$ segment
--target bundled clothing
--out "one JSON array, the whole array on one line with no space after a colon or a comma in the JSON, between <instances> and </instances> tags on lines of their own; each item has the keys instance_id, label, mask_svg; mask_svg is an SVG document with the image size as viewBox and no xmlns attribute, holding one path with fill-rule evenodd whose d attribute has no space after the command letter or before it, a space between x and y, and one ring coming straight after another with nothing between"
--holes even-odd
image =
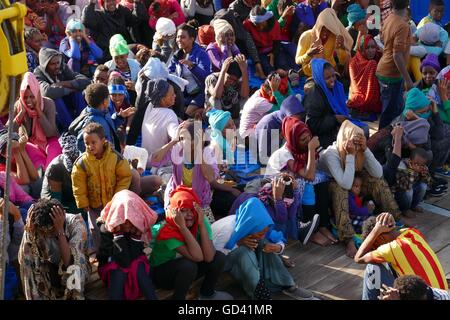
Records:
<instances>
[{"instance_id":1,"label":"bundled clothing","mask_svg":"<svg viewBox=\"0 0 450 320\"><path fill-rule=\"evenodd\" d=\"M124 298L127 300L134 300L143 295L148 299L156 299L156 298L150 275L150 266L147 258L144 253L144 249L149 243L151 239L151 229L157 219L157 214L136 194L128 190L122 190L115 195L102 211L101 216L100 228L101 234L101 242L97 258L99 262L99 275L109 288L110 295L111 299ZM132 224L142 234L142 238L138 238L134 235L122 232L117 232L116 228L124 224L127 221Z\"/></svg>"},{"instance_id":2,"label":"bundled clothing","mask_svg":"<svg viewBox=\"0 0 450 320\"><path fill-rule=\"evenodd\" d=\"M357 109L361 112L381 112L380 86L376 74L377 64L380 57L378 56L371 60L367 59L366 53L367 45L374 38L370 35L364 35L359 38L356 55L350 60L349 68L351 81L350 94L347 104L349 108Z\"/></svg>"},{"instance_id":3,"label":"bundled clothing","mask_svg":"<svg viewBox=\"0 0 450 320\"><path fill-rule=\"evenodd\" d=\"M322 11L318 17L313 29L307 31L302 34L299 40L296 56L296 63L302 66L302 69L306 76L310 77L313 72L311 64L312 58L323 58L335 68L336 68L338 62L341 65L345 65L350 56L350 52L353 47L353 40L348 32L339 20L334 10L330 8L327 8ZM321 44L324 46L324 51L322 54L311 57L307 55L307 53L313 43L318 39L320 39L320 33L323 27L326 27L331 33L325 44ZM336 49L338 61L336 61L334 57L336 37L340 35L344 37L344 49Z\"/></svg>"},{"instance_id":4,"label":"bundled clothing","mask_svg":"<svg viewBox=\"0 0 450 320\"><path fill-rule=\"evenodd\" d=\"M51 161L61 153L61 148L57 139L58 133L55 118L55 105L51 99L42 97L40 90L38 81L33 73L27 72L25 74L20 87L20 98L15 105L15 115L14 128L16 132L19 126L23 125L29 138L29 141L26 146L26 151L36 168L43 167L44 171ZM29 89L34 97L36 102L33 110L25 103L25 92ZM42 110L43 115L39 117L36 109ZM25 110L23 117L18 116Z\"/></svg>"},{"instance_id":5,"label":"bundled clothing","mask_svg":"<svg viewBox=\"0 0 450 320\"><path fill-rule=\"evenodd\" d=\"M90 275L90 266L87 254L87 235L85 225L81 215L66 214L64 228L71 255L71 265L78 267L79 273L80 288L73 288L69 289L67 286L69 278L72 274L66 272L59 247L58 241L55 236L46 238L36 231L35 226L30 225L32 220L30 215L27 223L19 252L19 261L24 293L27 300L80 300L84 299L84 286ZM32 207L29 215L33 214Z\"/></svg>"},{"instance_id":6,"label":"bundled clothing","mask_svg":"<svg viewBox=\"0 0 450 320\"><path fill-rule=\"evenodd\" d=\"M104 51L103 60L98 62L108 61L110 57L108 49L110 38L116 34L122 34L128 43L133 43L129 29L137 28L141 24L147 22L149 18L144 3L138 2L134 4L134 10L132 11L120 5L112 12L106 11L103 7L103 1L99 0L99 10L96 10L96 4L91 2L83 10L81 19L83 24L90 30L91 36L95 39L97 44Z\"/></svg>"}]
</instances>

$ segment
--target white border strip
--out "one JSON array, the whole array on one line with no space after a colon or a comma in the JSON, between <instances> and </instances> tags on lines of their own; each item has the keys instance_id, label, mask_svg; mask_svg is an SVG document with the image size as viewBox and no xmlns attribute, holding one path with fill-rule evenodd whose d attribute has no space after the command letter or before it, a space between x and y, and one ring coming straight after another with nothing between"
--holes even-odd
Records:
<instances>
[{"instance_id":1,"label":"white border strip","mask_svg":"<svg viewBox=\"0 0 450 320\"><path fill-rule=\"evenodd\" d=\"M426 203L422 203L421 202L420 207L429 212L450 218L450 210L445 209L437 206Z\"/></svg>"}]
</instances>

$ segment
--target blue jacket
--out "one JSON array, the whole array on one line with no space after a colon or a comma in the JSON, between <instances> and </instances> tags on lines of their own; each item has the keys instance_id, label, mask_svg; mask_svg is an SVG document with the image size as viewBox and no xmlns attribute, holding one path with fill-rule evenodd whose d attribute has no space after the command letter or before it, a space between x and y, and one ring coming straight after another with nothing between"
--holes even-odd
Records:
<instances>
[{"instance_id":1,"label":"blue jacket","mask_svg":"<svg viewBox=\"0 0 450 320\"><path fill-rule=\"evenodd\" d=\"M77 136L78 141L77 145L80 152L85 152L85 146L83 138L83 128L88 124L92 122L99 123L105 130L105 137L107 141L109 141L116 150L116 151L120 152L120 144L116 132L116 128L114 123L109 112L109 110L103 111L87 106L81 113L72 123L69 128L69 132Z\"/></svg>"},{"instance_id":2,"label":"blue jacket","mask_svg":"<svg viewBox=\"0 0 450 320\"><path fill-rule=\"evenodd\" d=\"M201 88L202 92L205 90L205 81L207 76L212 73L211 62L205 50L200 46L194 42L192 50L189 54L189 60L194 63L194 67L190 70L196 79L197 85ZM169 66L169 72L178 76L182 78L182 64L173 56Z\"/></svg>"},{"instance_id":3,"label":"blue jacket","mask_svg":"<svg viewBox=\"0 0 450 320\"><path fill-rule=\"evenodd\" d=\"M95 65L103 56L103 52L92 40L89 45L83 40L82 42L83 46L83 50L82 52L76 40L65 37L60 44L59 51L64 54L67 59L67 63L71 70L75 72L80 72L82 63L86 63L91 66L90 71L93 75L92 69L95 69ZM83 57L83 52L88 51L87 61L82 61Z\"/></svg>"}]
</instances>

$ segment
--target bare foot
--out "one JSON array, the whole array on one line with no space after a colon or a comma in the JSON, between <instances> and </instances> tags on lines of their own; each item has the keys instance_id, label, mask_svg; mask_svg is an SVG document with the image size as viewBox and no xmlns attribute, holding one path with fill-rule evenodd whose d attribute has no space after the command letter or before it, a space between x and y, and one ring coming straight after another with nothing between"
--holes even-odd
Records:
<instances>
[{"instance_id":1,"label":"bare foot","mask_svg":"<svg viewBox=\"0 0 450 320\"><path fill-rule=\"evenodd\" d=\"M353 240L349 240L346 246L346 255L349 257L353 259L357 252L357 249L355 245Z\"/></svg>"},{"instance_id":2,"label":"bare foot","mask_svg":"<svg viewBox=\"0 0 450 320\"><path fill-rule=\"evenodd\" d=\"M336 244L338 241L334 236L329 230L329 229L325 227L321 227L320 229L319 227L319 232L331 241L331 244Z\"/></svg>"},{"instance_id":3,"label":"bare foot","mask_svg":"<svg viewBox=\"0 0 450 320\"><path fill-rule=\"evenodd\" d=\"M316 232L311 236L309 241L310 241L321 246L327 246L331 245L331 241L325 236L321 233L320 232Z\"/></svg>"},{"instance_id":4,"label":"bare foot","mask_svg":"<svg viewBox=\"0 0 450 320\"><path fill-rule=\"evenodd\" d=\"M417 206L417 207L411 209L413 212L418 213L422 213L424 212L423 208Z\"/></svg>"}]
</instances>

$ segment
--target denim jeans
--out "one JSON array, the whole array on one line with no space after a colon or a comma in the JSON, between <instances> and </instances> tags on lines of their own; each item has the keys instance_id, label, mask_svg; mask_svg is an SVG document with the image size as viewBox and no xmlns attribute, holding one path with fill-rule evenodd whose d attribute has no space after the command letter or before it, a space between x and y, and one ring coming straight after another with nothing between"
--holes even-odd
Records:
<instances>
[{"instance_id":1,"label":"denim jeans","mask_svg":"<svg viewBox=\"0 0 450 320\"><path fill-rule=\"evenodd\" d=\"M422 201L425 195L427 188L427 184L422 182L418 182L413 185L412 189L405 191L395 193L395 198L398 204L401 211L405 211L409 209L414 208Z\"/></svg>"},{"instance_id":2,"label":"denim jeans","mask_svg":"<svg viewBox=\"0 0 450 320\"><path fill-rule=\"evenodd\" d=\"M382 111L379 124L379 129L389 126L393 120L401 114L404 108L403 89L403 80L397 83L389 84L379 79L382 105Z\"/></svg>"},{"instance_id":3,"label":"denim jeans","mask_svg":"<svg viewBox=\"0 0 450 320\"><path fill-rule=\"evenodd\" d=\"M393 284L396 277L387 263L382 264L368 264L365 269L363 281L363 287L362 300L378 300L378 296L380 295L380 290L382 283L390 287L393 287Z\"/></svg>"}]
</instances>

